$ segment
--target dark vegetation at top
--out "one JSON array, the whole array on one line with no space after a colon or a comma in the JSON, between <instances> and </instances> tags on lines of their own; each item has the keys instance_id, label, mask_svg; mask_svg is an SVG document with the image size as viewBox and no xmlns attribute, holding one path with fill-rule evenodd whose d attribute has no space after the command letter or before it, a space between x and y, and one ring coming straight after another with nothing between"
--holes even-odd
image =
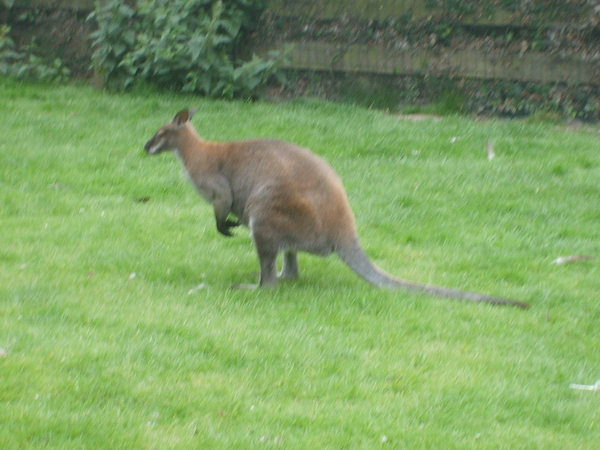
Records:
<instances>
[{"instance_id":1,"label":"dark vegetation at top","mask_svg":"<svg viewBox=\"0 0 600 450\"><path fill-rule=\"evenodd\" d=\"M264 94L280 96L313 95L391 110L405 110L429 103L437 112L490 114L514 117L539 113L593 121L600 120L600 81L585 85L562 82L537 83L524 80L463 78L452 73L387 76L279 70L285 56L281 53L259 58L252 54L253 44L267 41L319 41L340 44L379 44L391 49L428 50L436 53L465 49L500 52L504 56L518 59L525 52L538 52L562 59L575 57L599 66L600 0L425 0L421 6L428 14L405 11L383 18L371 19L353 13L353 9L372 7L368 1L355 1L336 6L335 12L325 17L321 12L332 5L325 0L294 2L290 0L236 0L224 2L211 0L162 0L96 1L93 12L40 6L26 8L12 0L1 0L0 5L0 74L33 80L54 81L95 78L97 85L119 90L148 84L215 97L255 98ZM307 3L313 14L300 14ZM264 90L275 79L277 87ZM287 81L281 85L285 73Z\"/></svg>"}]
</instances>

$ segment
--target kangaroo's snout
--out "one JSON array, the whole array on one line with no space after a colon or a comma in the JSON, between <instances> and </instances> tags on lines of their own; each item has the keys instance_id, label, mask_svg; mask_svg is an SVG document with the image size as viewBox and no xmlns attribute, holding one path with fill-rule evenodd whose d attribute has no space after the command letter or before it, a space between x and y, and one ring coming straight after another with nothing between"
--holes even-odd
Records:
<instances>
[{"instance_id":1,"label":"kangaroo's snout","mask_svg":"<svg viewBox=\"0 0 600 450\"><path fill-rule=\"evenodd\" d=\"M148 141L144 146L145 152L149 155L154 155L158 153L159 147L159 146L154 143L155 139L154 137Z\"/></svg>"}]
</instances>

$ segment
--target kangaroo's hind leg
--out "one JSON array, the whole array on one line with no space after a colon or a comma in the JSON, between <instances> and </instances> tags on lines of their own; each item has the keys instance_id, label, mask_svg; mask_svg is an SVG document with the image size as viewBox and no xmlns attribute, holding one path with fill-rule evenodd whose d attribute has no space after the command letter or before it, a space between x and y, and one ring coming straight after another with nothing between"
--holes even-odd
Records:
<instances>
[{"instance_id":1,"label":"kangaroo's hind leg","mask_svg":"<svg viewBox=\"0 0 600 450\"><path fill-rule=\"evenodd\" d=\"M277 273L276 268L277 258L279 251L279 247L278 243L268 236L256 230L252 230L253 239L258 255L260 266L260 272L259 287L275 287L277 284Z\"/></svg>"},{"instance_id":2,"label":"kangaroo's hind leg","mask_svg":"<svg viewBox=\"0 0 600 450\"><path fill-rule=\"evenodd\" d=\"M279 274L279 278L285 280L294 280L298 278L299 274L297 256L297 252L289 250L284 252L282 271Z\"/></svg>"}]
</instances>

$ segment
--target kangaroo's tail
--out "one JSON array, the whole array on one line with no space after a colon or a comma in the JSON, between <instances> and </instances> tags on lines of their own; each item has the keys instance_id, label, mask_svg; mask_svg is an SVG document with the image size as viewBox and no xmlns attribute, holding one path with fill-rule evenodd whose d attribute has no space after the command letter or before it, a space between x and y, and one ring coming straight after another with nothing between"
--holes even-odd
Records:
<instances>
[{"instance_id":1,"label":"kangaroo's tail","mask_svg":"<svg viewBox=\"0 0 600 450\"><path fill-rule=\"evenodd\" d=\"M335 250L339 256L351 269L368 282L373 285L381 288L394 289L402 289L417 292L423 292L434 296L464 300L466 301L490 303L496 305L503 305L516 306L524 309L529 308L530 304L519 301L485 295L435 286L416 283L397 278L387 273L373 264L368 257L360 245L356 238L350 245L341 246Z\"/></svg>"}]
</instances>

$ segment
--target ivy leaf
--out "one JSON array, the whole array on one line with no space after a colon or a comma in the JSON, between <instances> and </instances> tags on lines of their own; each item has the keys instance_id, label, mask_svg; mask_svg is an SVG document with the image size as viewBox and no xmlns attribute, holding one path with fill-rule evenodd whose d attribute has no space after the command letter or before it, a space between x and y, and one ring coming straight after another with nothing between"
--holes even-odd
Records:
<instances>
[{"instance_id":1,"label":"ivy leaf","mask_svg":"<svg viewBox=\"0 0 600 450\"><path fill-rule=\"evenodd\" d=\"M124 41L131 46L135 44L136 36L135 32L132 30L131 30L124 32L122 36Z\"/></svg>"},{"instance_id":2,"label":"ivy leaf","mask_svg":"<svg viewBox=\"0 0 600 450\"><path fill-rule=\"evenodd\" d=\"M224 35L215 35L212 41L213 45L213 46L217 47L218 45L230 43L233 40L229 37Z\"/></svg>"},{"instance_id":3,"label":"ivy leaf","mask_svg":"<svg viewBox=\"0 0 600 450\"><path fill-rule=\"evenodd\" d=\"M123 55L126 51L128 47L124 44L120 43L118 43L113 46L113 51L115 55L115 56L119 56Z\"/></svg>"},{"instance_id":4,"label":"ivy leaf","mask_svg":"<svg viewBox=\"0 0 600 450\"><path fill-rule=\"evenodd\" d=\"M240 31L241 25L241 21L235 20L221 20L219 24L228 34L230 38L236 37Z\"/></svg>"},{"instance_id":5,"label":"ivy leaf","mask_svg":"<svg viewBox=\"0 0 600 450\"><path fill-rule=\"evenodd\" d=\"M197 35L193 37L188 41L188 47L191 54L192 61L197 60L204 50L205 46L205 40L204 36Z\"/></svg>"},{"instance_id":6,"label":"ivy leaf","mask_svg":"<svg viewBox=\"0 0 600 450\"><path fill-rule=\"evenodd\" d=\"M132 8L125 4L121 4L119 10L119 12L122 16L130 18L134 16L135 15L135 11Z\"/></svg>"}]
</instances>

